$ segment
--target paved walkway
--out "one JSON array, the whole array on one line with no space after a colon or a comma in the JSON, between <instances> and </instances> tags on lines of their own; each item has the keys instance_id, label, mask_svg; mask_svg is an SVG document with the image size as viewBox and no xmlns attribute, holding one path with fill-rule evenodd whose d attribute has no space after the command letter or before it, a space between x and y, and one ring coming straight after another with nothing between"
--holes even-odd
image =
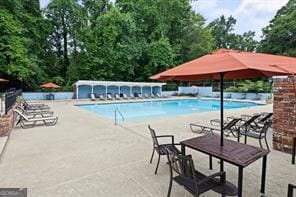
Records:
<instances>
[{"instance_id":1,"label":"paved walkway","mask_svg":"<svg viewBox=\"0 0 296 197\"><path fill-rule=\"evenodd\" d=\"M153 197L166 196L167 192L169 176L168 167L163 157L161 161L158 175L154 176L156 158L151 166L148 162L150 158L152 147L150 135L147 129L149 123L160 134L174 134L177 141L198 136L190 131L188 124L193 121L205 121L219 117L219 112L207 112L198 114L184 115L176 117L167 117L142 121L126 123L120 126L114 126L113 120L102 118L97 115L74 106L75 103L84 103L76 101L49 102L52 108L59 117L59 123L53 127L37 127L30 129L14 129L7 144L6 149L0 161L0 187L28 187L28 196L33 197L38 196L47 197L63 197L68 196L75 197L86 196L92 197L97 196L108 197L118 196L129 197L133 196L142 197L148 196ZM273 150L268 157L266 192L268 196L286 196L288 182L296 184L296 167L290 163L290 155ZM260 160L246 168L244 175L244 196L260 196L261 161ZM208 157L199 153L187 151L192 154L197 169L206 173L212 173L218 171L219 167L215 159L214 164L214 171L208 170ZM226 115L238 115L242 113L250 113L273 110L269 105L242 109L226 110ZM226 164L227 179L236 184L237 180L237 168ZM174 184L171 196L191 196L178 185ZM202 196L218 196L212 192L208 192ZM251 144L258 145L256 141L249 140ZM271 131L268 139L271 146Z\"/></svg>"}]
</instances>

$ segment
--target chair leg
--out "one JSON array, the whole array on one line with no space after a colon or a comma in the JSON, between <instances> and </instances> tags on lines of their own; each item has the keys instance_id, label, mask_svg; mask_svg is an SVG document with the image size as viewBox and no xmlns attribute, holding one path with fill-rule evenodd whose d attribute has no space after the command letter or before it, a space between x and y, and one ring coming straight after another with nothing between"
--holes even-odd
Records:
<instances>
[{"instance_id":1,"label":"chair leg","mask_svg":"<svg viewBox=\"0 0 296 197\"><path fill-rule=\"evenodd\" d=\"M155 174L157 174L159 164L160 160L160 154L158 157L157 166L156 164Z\"/></svg>"},{"instance_id":2,"label":"chair leg","mask_svg":"<svg viewBox=\"0 0 296 197\"><path fill-rule=\"evenodd\" d=\"M259 142L260 148L263 148L262 145L261 139L259 137Z\"/></svg>"},{"instance_id":3,"label":"chair leg","mask_svg":"<svg viewBox=\"0 0 296 197\"><path fill-rule=\"evenodd\" d=\"M168 190L167 197L170 197L172 186L172 175L170 175L169 189ZM172 172L171 171L171 173L172 173Z\"/></svg>"},{"instance_id":4,"label":"chair leg","mask_svg":"<svg viewBox=\"0 0 296 197\"><path fill-rule=\"evenodd\" d=\"M247 136L245 134L245 138L244 143L247 144Z\"/></svg>"},{"instance_id":5,"label":"chair leg","mask_svg":"<svg viewBox=\"0 0 296 197\"><path fill-rule=\"evenodd\" d=\"M266 135L264 138L266 145L266 146L268 150L269 152L270 150L267 140Z\"/></svg>"},{"instance_id":6,"label":"chair leg","mask_svg":"<svg viewBox=\"0 0 296 197\"><path fill-rule=\"evenodd\" d=\"M151 165L154 155L155 149L153 147L153 151L151 156L150 163Z\"/></svg>"}]
</instances>

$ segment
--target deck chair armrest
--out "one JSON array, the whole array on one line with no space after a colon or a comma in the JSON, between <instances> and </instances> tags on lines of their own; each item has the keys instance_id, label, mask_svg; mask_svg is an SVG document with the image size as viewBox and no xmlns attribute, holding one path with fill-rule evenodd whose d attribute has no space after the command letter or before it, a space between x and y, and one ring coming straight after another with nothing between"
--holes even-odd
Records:
<instances>
[{"instance_id":1,"label":"deck chair armrest","mask_svg":"<svg viewBox=\"0 0 296 197\"><path fill-rule=\"evenodd\" d=\"M174 143L174 136L172 135L158 135L160 136L156 136L156 138L171 138L172 142L173 145Z\"/></svg>"},{"instance_id":2,"label":"deck chair armrest","mask_svg":"<svg viewBox=\"0 0 296 197\"><path fill-rule=\"evenodd\" d=\"M205 178L197 182L197 185L199 185L211 180L212 179L216 177L220 177L220 179L223 179L221 180L226 181L226 173L224 171L220 171L220 172L215 173L209 176L208 176Z\"/></svg>"}]
</instances>

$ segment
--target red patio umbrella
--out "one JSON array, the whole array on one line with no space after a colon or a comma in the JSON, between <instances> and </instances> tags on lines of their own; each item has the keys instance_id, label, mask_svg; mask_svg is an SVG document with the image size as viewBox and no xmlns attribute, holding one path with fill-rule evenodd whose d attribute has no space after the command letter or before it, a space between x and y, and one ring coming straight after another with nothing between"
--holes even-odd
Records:
<instances>
[{"instance_id":1,"label":"red patio umbrella","mask_svg":"<svg viewBox=\"0 0 296 197\"><path fill-rule=\"evenodd\" d=\"M59 88L60 86L54 83L50 83L52 82L48 83L47 83L40 85L40 87L45 88L53 88L54 89L55 88Z\"/></svg>"},{"instance_id":2,"label":"red patio umbrella","mask_svg":"<svg viewBox=\"0 0 296 197\"><path fill-rule=\"evenodd\" d=\"M220 97L221 105L220 109L221 129L221 146L223 146L223 119L224 121L223 112L223 89L224 79L242 79L266 76L273 76L288 75L296 73L296 58L274 55L260 53L246 52L235 50L220 49L210 54L206 55L173 68L150 77L152 79L164 81L170 80L187 81L193 81L209 79L213 79L220 80Z\"/></svg>"}]
</instances>

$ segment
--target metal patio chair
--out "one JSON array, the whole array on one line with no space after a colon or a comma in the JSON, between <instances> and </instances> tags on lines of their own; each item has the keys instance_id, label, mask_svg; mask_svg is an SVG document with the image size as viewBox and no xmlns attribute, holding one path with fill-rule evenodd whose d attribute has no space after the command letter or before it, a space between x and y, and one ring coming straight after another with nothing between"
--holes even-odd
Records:
<instances>
[{"instance_id":1,"label":"metal patio chair","mask_svg":"<svg viewBox=\"0 0 296 197\"><path fill-rule=\"evenodd\" d=\"M183 155L177 154L169 149L167 149L167 156L170 168L170 179L167 197L170 197L172 186L172 182L174 181L180 185L186 190L196 197L197 197L201 194L211 190L220 194L223 196L237 196L237 190L236 186L226 181L226 173L223 171L218 172L208 176L203 174L195 169L193 161L190 155L185 156Z\"/></svg>"},{"instance_id":2,"label":"metal patio chair","mask_svg":"<svg viewBox=\"0 0 296 197\"><path fill-rule=\"evenodd\" d=\"M259 128L255 130L251 129L245 130L240 131L240 135L243 135L245 138L245 145L247 142L247 137L248 137L260 140L259 141L259 144L261 148L263 148L261 140L264 139L267 149L270 150L267 140L267 132L271 125L271 121L266 121L263 126L264 127Z\"/></svg>"},{"instance_id":3,"label":"metal patio chair","mask_svg":"<svg viewBox=\"0 0 296 197\"><path fill-rule=\"evenodd\" d=\"M170 151L177 153L175 154L179 154L181 153L179 149L175 146L179 144L175 144L174 141L174 136L172 135L161 135L157 136L155 133L155 130L150 127L150 125L148 125L148 129L149 128L153 143L153 147L152 154L150 161L150 165L151 164L154 156L154 154L156 151L158 155L158 159L155 171L155 174L157 174L159 164L160 160L160 156L167 155L166 148L172 150ZM160 144L158 140L160 138L167 138L171 139L171 143L164 144Z\"/></svg>"}]
</instances>

